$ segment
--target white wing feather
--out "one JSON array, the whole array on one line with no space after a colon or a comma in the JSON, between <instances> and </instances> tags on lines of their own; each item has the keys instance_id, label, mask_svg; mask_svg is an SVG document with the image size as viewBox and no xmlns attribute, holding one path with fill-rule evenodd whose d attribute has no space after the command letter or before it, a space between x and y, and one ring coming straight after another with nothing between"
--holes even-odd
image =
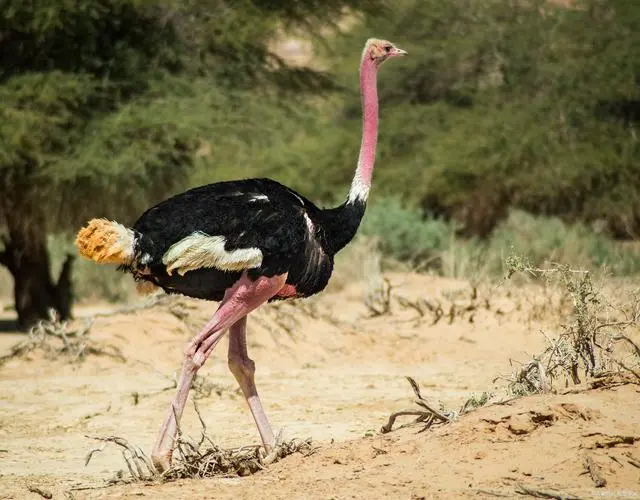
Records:
<instances>
[{"instance_id":1,"label":"white wing feather","mask_svg":"<svg viewBox=\"0 0 640 500\"><path fill-rule=\"evenodd\" d=\"M262 251L258 248L249 248L237 249L229 251L225 249L226 240L224 236L210 236L201 232L195 232L172 245L164 255L162 260L166 267L169 275L176 270L181 276L189 271L201 268L215 268L225 271L238 271L261 266L263 256Z\"/></svg>"}]
</instances>

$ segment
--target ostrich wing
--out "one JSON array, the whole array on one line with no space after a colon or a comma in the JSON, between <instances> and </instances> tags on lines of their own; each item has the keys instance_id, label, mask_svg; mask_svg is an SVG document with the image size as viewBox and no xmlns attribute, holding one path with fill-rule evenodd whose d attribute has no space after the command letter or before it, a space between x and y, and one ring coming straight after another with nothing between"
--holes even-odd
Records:
<instances>
[{"instance_id":1,"label":"ostrich wing","mask_svg":"<svg viewBox=\"0 0 640 500\"><path fill-rule=\"evenodd\" d=\"M309 239L309 227L305 210L305 200L277 182L266 179L251 179L241 181L225 182L207 185L184 192L156 205L143 214L134 226L134 230L141 235L137 251L139 264L148 265L155 274L162 270L171 275L174 271L181 275L200 268L212 268L228 272L259 268L263 274L271 275L286 272L294 259L304 248Z\"/></svg>"}]
</instances>

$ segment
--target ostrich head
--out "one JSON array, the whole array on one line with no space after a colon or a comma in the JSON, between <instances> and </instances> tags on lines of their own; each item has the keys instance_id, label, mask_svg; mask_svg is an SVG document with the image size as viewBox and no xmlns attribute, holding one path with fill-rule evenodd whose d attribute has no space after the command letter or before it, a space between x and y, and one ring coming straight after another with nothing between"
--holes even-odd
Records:
<instances>
[{"instance_id":1,"label":"ostrich head","mask_svg":"<svg viewBox=\"0 0 640 500\"><path fill-rule=\"evenodd\" d=\"M363 58L367 57L374 61L375 65L378 67L387 60L394 57L406 55L407 52L397 47L392 43L388 41L379 39L372 38L367 40L363 54Z\"/></svg>"}]
</instances>

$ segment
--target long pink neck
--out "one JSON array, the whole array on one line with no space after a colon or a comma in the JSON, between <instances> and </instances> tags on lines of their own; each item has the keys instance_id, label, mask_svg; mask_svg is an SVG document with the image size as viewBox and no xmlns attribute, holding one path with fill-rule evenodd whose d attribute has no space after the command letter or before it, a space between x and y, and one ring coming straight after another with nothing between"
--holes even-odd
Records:
<instances>
[{"instance_id":1,"label":"long pink neck","mask_svg":"<svg viewBox=\"0 0 640 500\"><path fill-rule=\"evenodd\" d=\"M352 203L357 200L363 202L367 200L370 188L375 159L378 129L378 102L376 78L377 70L376 64L366 52L362 59L360 71L360 86L363 109L363 132L360 152L356 172L354 176L348 198L348 203Z\"/></svg>"}]
</instances>

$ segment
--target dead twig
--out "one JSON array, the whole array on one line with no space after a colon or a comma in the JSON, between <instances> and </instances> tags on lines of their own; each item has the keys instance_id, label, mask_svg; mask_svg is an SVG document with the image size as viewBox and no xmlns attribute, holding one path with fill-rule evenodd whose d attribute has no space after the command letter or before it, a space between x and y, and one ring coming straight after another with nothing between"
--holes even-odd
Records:
<instances>
[{"instance_id":1,"label":"dead twig","mask_svg":"<svg viewBox=\"0 0 640 500\"><path fill-rule=\"evenodd\" d=\"M207 439L209 446L203 450L201 445L192 442L183 438L179 438L176 443L176 449L177 455L171 468L163 475L163 479L200 478L218 476L232 477L250 475L287 456L297 452L308 455L315 451L310 440L292 440L288 442L278 441L272 452L267 455L264 454L264 449L260 446L248 446L230 449L223 449L215 445L210 439L201 437L200 443Z\"/></svg>"},{"instance_id":2,"label":"dead twig","mask_svg":"<svg viewBox=\"0 0 640 500\"><path fill-rule=\"evenodd\" d=\"M28 485L27 487L28 491L37 494L46 499L50 499L53 497L52 493L47 490L41 488L37 486L32 485Z\"/></svg>"},{"instance_id":3,"label":"dead twig","mask_svg":"<svg viewBox=\"0 0 640 500\"><path fill-rule=\"evenodd\" d=\"M96 437L86 436L84 437L102 442L101 446L93 449L88 453L85 459L85 467L89 463L95 453L104 450L106 443L111 442L122 448L122 455L133 480L138 481L150 480L154 478L158 475L151 461L140 448L132 445L125 439L115 436L98 436Z\"/></svg>"},{"instance_id":4,"label":"dead twig","mask_svg":"<svg viewBox=\"0 0 640 500\"><path fill-rule=\"evenodd\" d=\"M296 439L284 443L279 434L275 447L269 454L265 454L264 447L255 445L229 449L219 448L206 434L206 425L194 400L195 410L202 427L201 437L197 443L183 436L179 426L175 444L173 463L170 469L161 475L157 473L149 457L139 448L130 444L127 440L114 436L90 438L101 442L100 446L91 450L86 457L87 465L94 454L104 450L107 443L113 443L122 448L122 454L132 481L146 481L154 479L171 480L185 478L200 478L218 476L232 477L252 474L285 457L294 453L301 453L306 456L316 452L309 439L304 441ZM115 482L122 481L121 474Z\"/></svg>"},{"instance_id":5,"label":"dead twig","mask_svg":"<svg viewBox=\"0 0 640 500\"><path fill-rule=\"evenodd\" d=\"M394 423L398 417L403 416L410 415L419 416L413 423L418 423L422 422L426 420L432 416L423 410L411 409L406 409L395 412L390 415L386 424L381 427L381 433L387 433L391 431ZM432 425L434 419L428 420L428 428Z\"/></svg>"},{"instance_id":6,"label":"dead twig","mask_svg":"<svg viewBox=\"0 0 640 500\"><path fill-rule=\"evenodd\" d=\"M640 460L634 457L631 453L632 452L627 452L623 454L627 460L629 464L637 468L640 468Z\"/></svg>"},{"instance_id":7,"label":"dead twig","mask_svg":"<svg viewBox=\"0 0 640 500\"><path fill-rule=\"evenodd\" d=\"M418 314L420 318L424 318L425 314L424 308L420 300L412 300L401 296L397 296L396 299L399 305L402 307L414 309Z\"/></svg>"},{"instance_id":8,"label":"dead twig","mask_svg":"<svg viewBox=\"0 0 640 500\"><path fill-rule=\"evenodd\" d=\"M479 494L496 497L500 497L507 498L511 497L513 495L503 493L498 491L481 489L479 489L475 491Z\"/></svg>"},{"instance_id":9,"label":"dead twig","mask_svg":"<svg viewBox=\"0 0 640 500\"><path fill-rule=\"evenodd\" d=\"M627 336L623 334L619 333L612 338L616 341L621 340L622 340L629 344L633 349L637 357L640 358L640 347ZM628 325L633 324L629 322L623 323L628 326Z\"/></svg>"},{"instance_id":10,"label":"dead twig","mask_svg":"<svg viewBox=\"0 0 640 500\"><path fill-rule=\"evenodd\" d=\"M52 309L49 321L41 321L29 331L27 338L13 345L7 355L0 357L0 366L15 357L21 357L35 350L43 351L47 359L56 359L63 355L71 363L77 363L82 361L89 355L101 355L108 356L123 362L127 360L117 346L109 345L100 345L88 337L92 324L92 320L88 318L80 329L72 330L67 322L61 322Z\"/></svg>"},{"instance_id":11,"label":"dead twig","mask_svg":"<svg viewBox=\"0 0 640 500\"><path fill-rule=\"evenodd\" d=\"M565 493L554 491L545 490L541 490L526 486L522 484L518 484L516 489L516 493L523 495L531 496L536 498L540 498L562 500L580 500L580 497Z\"/></svg>"},{"instance_id":12,"label":"dead twig","mask_svg":"<svg viewBox=\"0 0 640 500\"><path fill-rule=\"evenodd\" d=\"M441 320L444 315L444 311L440 302L436 299L434 299L434 304L424 298L421 302L433 315L433 319L430 326L434 326L436 324Z\"/></svg>"},{"instance_id":13,"label":"dead twig","mask_svg":"<svg viewBox=\"0 0 640 500\"><path fill-rule=\"evenodd\" d=\"M604 487L607 483L606 479L602 475L599 467L593 460L590 456L585 456L584 463L585 469L588 473L593 481L596 488Z\"/></svg>"},{"instance_id":14,"label":"dead twig","mask_svg":"<svg viewBox=\"0 0 640 500\"><path fill-rule=\"evenodd\" d=\"M409 382L416 397L415 403L421 408L417 409L407 409L392 413L389 418L386 424L382 426L381 433L387 433L391 431L396 420L399 416L410 415L416 415L417 417L412 424L420 423L424 423L425 427L420 431L423 432L435 424L449 423L455 419L456 413L452 411L440 411L433 408L421 394L419 387L415 380L410 377L406 377Z\"/></svg>"},{"instance_id":15,"label":"dead twig","mask_svg":"<svg viewBox=\"0 0 640 500\"><path fill-rule=\"evenodd\" d=\"M422 396L418 385L414 379L410 377L406 377L410 384L417 398L416 403L440 419L448 422L452 421L455 417L455 413L450 411L445 413L439 411L432 408Z\"/></svg>"}]
</instances>

